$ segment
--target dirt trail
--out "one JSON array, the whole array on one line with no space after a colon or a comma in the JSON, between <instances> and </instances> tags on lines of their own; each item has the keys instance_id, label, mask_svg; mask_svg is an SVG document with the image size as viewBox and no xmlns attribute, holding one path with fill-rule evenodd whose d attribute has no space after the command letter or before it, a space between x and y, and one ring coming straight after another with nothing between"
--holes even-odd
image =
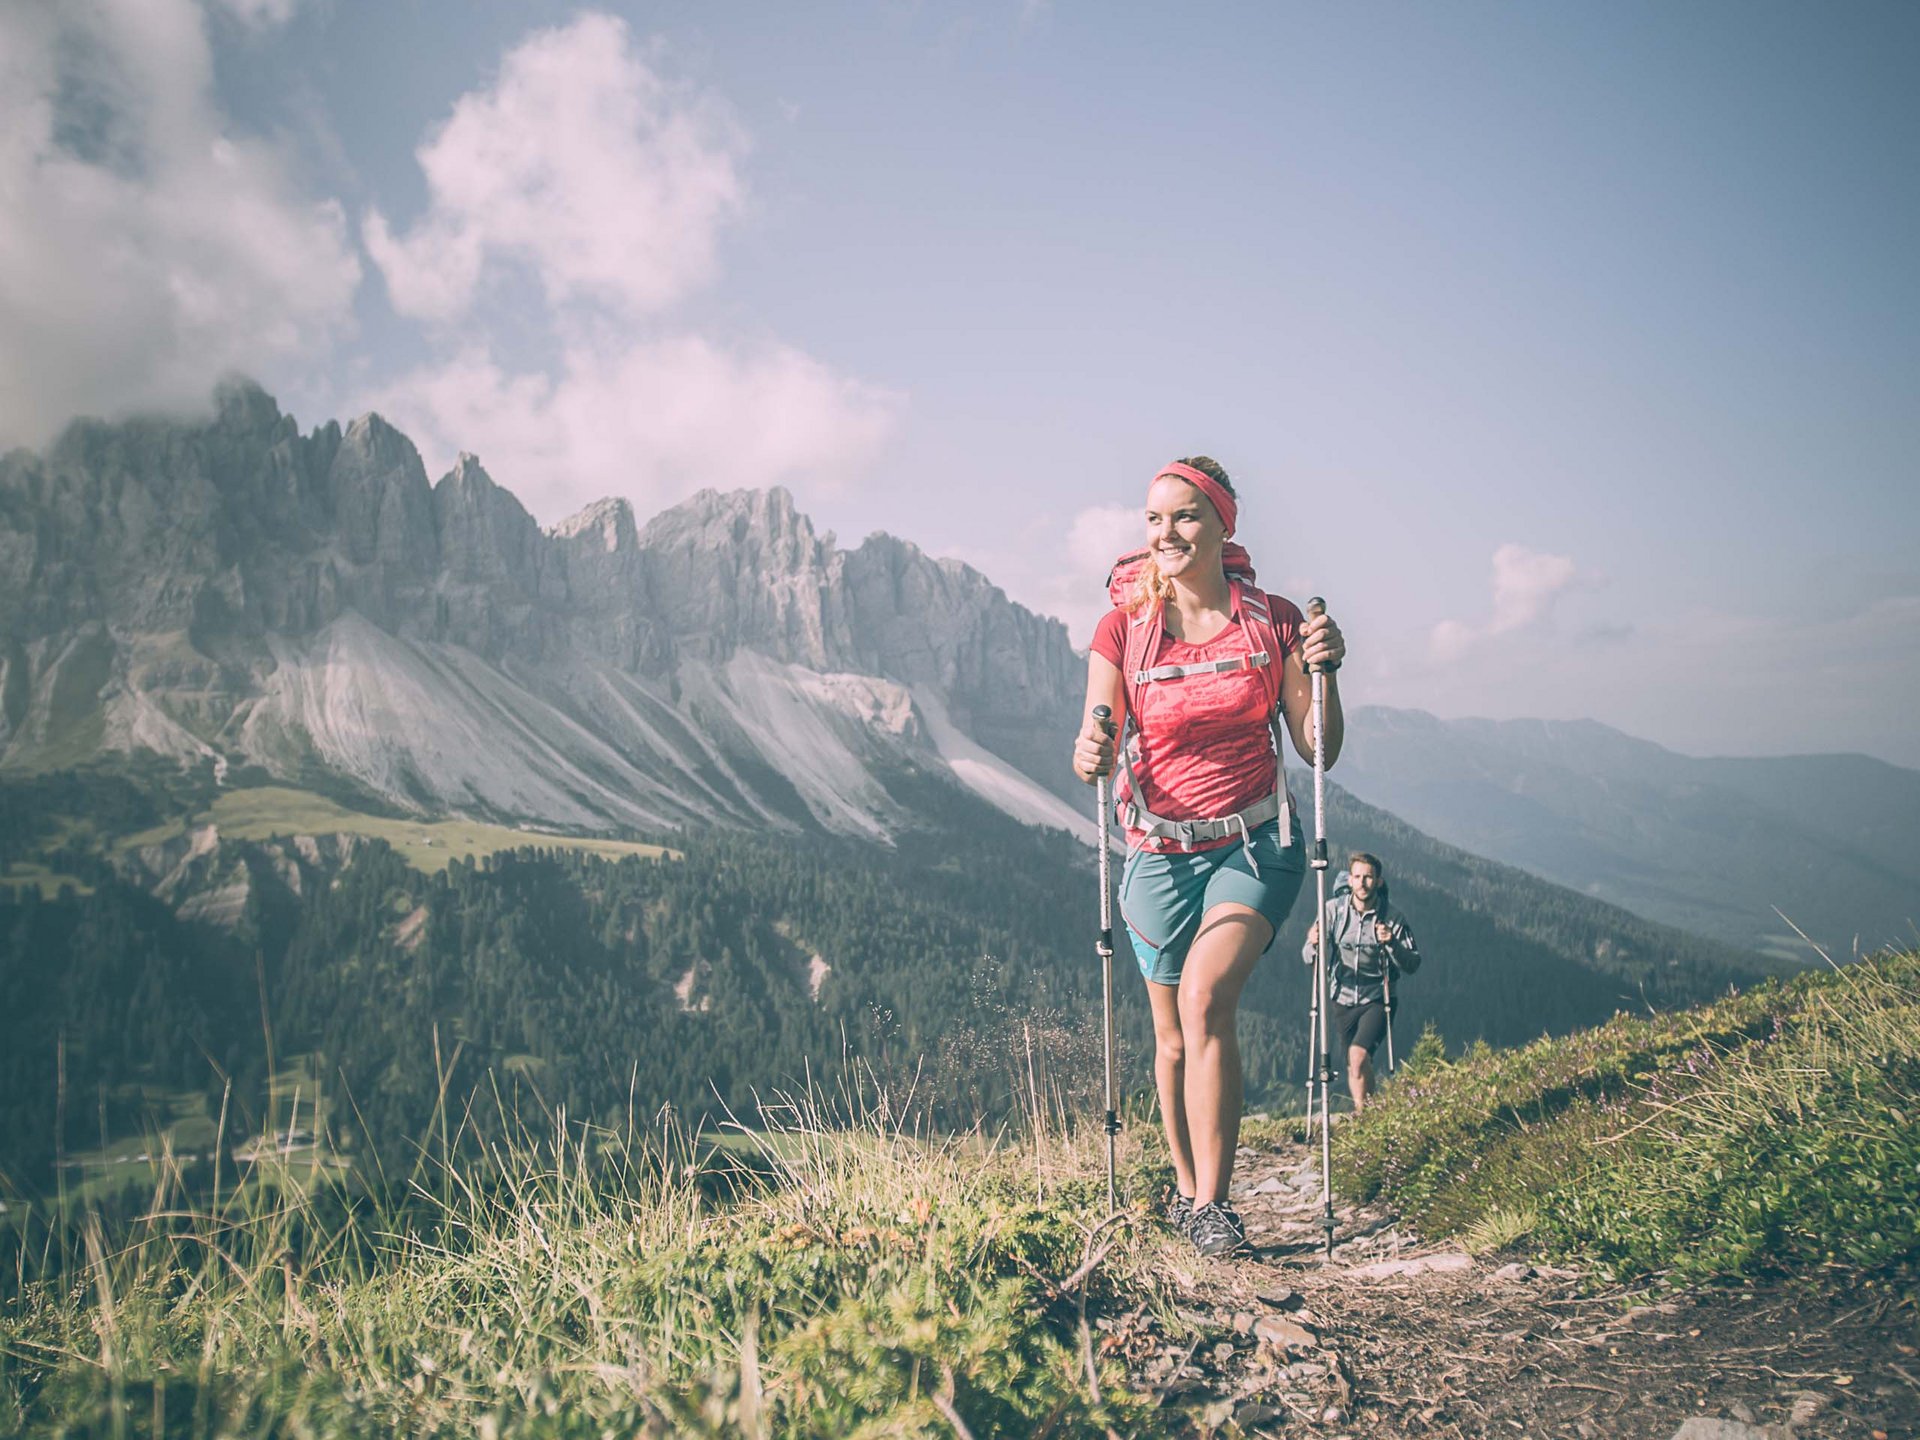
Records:
<instances>
[{"instance_id":1,"label":"dirt trail","mask_svg":"<svg viewBox=\"0 0 1920 1440\"><path fill-rule=\"evenodd\" d=\"M1325 1259L1317 1152L1296 1146L1238 1153L1233 1201L1246 1222L1252 1251L1226 1261L1193 1260L1174 1274L1186 1319L1202 1338L1171 1341L1140 1315L1101 1318L1102 1346L1126 1356L1140 1381L1158 1390L1169 1413L1167 1433L1352 1436L1563 1436L1595 1440L1920 1440L1920 1293L1840 1272L1684 1292L1591 1288L1576 1271L1482 1258L1422 1242L1386 1207L1339 1205L1334 1258Z\"/></svg>"}]
</instances>

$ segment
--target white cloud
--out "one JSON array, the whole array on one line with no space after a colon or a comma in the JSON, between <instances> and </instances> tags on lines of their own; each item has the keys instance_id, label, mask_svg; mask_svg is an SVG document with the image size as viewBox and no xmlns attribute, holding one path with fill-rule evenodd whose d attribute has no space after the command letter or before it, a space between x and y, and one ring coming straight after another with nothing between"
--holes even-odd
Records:
<instances>
[{"instance_id":1,"label":"white cloud","mask_svg":"<svg viewBox=\"0 0 1920 1440\"><path fill-rule=\"evenodd\" d=\"M781 483L831 491L878 452L901 402L896 395L841 376L793 347L772 343L729 349L692 334L618 345L569 348L557 378L538 372L512 372L485 349L472 349L398 380L371 398L373 405L414 439L437 474L461 448L476 452L491 473L548 524L602 495L619 494L643 498L642 516L702 488L761 487Z\"/></svg>"},{"instance_id":2,"label":"white cloud","mask_svg":"<svg viewBox=\"0 0 1920 1440\"><path fill-rule=\"evenodd\" d=\"M1504 634L1547 618L1555 599L1575 580L1578 571L1571 557L1532 551L1515 543L1502 544L1494 553L1493 612L1489 633Z\"/></svg>"},{"instance_id":3,"label":"white cloud","mask_svg":"<svg viewBox=\"0 0 1920 1440\"><path fill-rule=\"evenodd\" d=\"M1005 538L990 549L947 551L975 566L1008 591L1010 597L1037 613L1054 616L1065 623L1074 646L1087 646L1098 621L1111 607L1106 580L1114 559L1142 545L1145 533L1142 508L1138 504L1088 507L1077 512L1062 529L1057 515L1041 515L1026 534Z\"/></svg>"},{"instance_id":4,"label":"white cloud","mask_svg":"<svg viewBox=\"0 0 1920 1440\"><path fill-rule=\"evenodd\" d=\"M447 122L416 152L430 191L428 211L403 235L376 209L366 219L363 235L398 312L440 322L463 317L480 298L482 278L489 263L523 264L537 277L551 305L589 303L631 319L659 312L713 277L717 232L740 211L743 191L738 169L745 139L719 101L670 82L634 48L623 20L591 12L558 29L537 32L504 57L496 83L460 98Z\"/></svg>"},{"instance_id":5,"label":"white cloud","mask_svg":"<svg viewBox=\"0 0 1920 1440\"><path fill-rule=\"evenodd\" d=\"M229 14L249 28L259 32L286 24L298 7L300 0L211 0L217 8Z\"/></svg>"},{"instance_id":6,"label":"white cloud","mask_svg":"<svg viewBox=\"0 0 1920 1440\"><path fill-rule=\"evenodd\" d=\"M1104 594L1106 577L1113 561L1129 551L1138 549L1145 544L1145 525L1140 505L1111 505L1084 509L1075 516L1068 529L1066 548L1070 566L1077 580L1094 580L1097 593Z\"/></svg>"},{"instance_id":7,"label":"white cloud","mask_svg":"<svg viewBox=\"0 0 1920 1440\"><path fill-rule=\"evenodd\" d=\"M805 493L832 492L873 462L905 401L896 393L848 376L778 339L721 340L669 324L666 312L714 275L719 233L744 207L744 138L721 101L670 79L616 17L589 13L558 29L537 31L506 54L494 82L457 100L450 117L417 151L429 187L428 210L401 234L372 211L363 232L398 312L427 323L436 358L362 396L413 437L433 467L470 449L546 523L609 493L630 497L643 516L702 487L791 485ZM507 273L533 278L546 304L536 319L555 359L528 360L525 335L496 322L489 281Z\"/></svg>"},{"instance_id":8,"label":"white cloud","mask_svg":"<svg viewBox=\"0 0 1920 1440\"><path fill-rule=\"evenodd\" d=\"M298 195L274 146L229 132L211 99L212 66L203 13L191 0L102 0L87 6L0 5L0 444L42 444L76 413L202 408L220 375L324 354L347 322L360 271L339 206Z\"/></svg>"},{"instance_id":9,"label":"white cloud","mask_svg":"<svg viewBox=\"0 0 1920 1440\"><path fill-rule=\"evenodd\" d=\"M1572 557L1535 551L1514 543L1500 545L1493 555L1492 610L1489 620L1481 626L1447 618L1434 626L1428 642L1433 659L1445 663L1459 660L1492 637L1509 636L1548 624L1556 600L1582 576Z\"/></svg>"}]
</instances>

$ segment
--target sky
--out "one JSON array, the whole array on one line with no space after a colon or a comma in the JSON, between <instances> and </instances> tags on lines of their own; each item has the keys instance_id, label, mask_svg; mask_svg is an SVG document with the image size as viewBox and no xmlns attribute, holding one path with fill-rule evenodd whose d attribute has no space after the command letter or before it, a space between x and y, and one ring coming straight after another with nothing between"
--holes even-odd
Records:
<instances>
[{"instance_id":1,"label":"sky","mask_svg":"<svg viewBox=\"0 0 1920 1440\"><path fill-rule=\"evenodd\" d=\"M1693 755L1858 751L1920 767L1920 100L1920 8L1904 3L1258 4L1179 7L1030 0L561 5L496 0L14 0L0 7L0 446L43 446L72 416L204 411L221 375L253 375L306 427L376 409L412 436L435 477L470 450L547 525L603 495L626 495L643 518L702 489L780 484L845 545L881 529L967 562L1087 643L1111 558L1136 540L1146 483L1163 460L1206 452L1233 472L1261 581L1296 599L1321 593L1349 636L1345 699L1443 714L1596 719Z\"/></svg>"}]
</instances>

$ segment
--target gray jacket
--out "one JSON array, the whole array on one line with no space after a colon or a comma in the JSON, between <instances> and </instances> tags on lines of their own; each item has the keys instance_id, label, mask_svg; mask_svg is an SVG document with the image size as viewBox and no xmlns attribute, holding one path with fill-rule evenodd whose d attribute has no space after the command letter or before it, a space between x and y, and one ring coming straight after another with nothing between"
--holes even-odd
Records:
<instances>
[{"instance_id":1,"label":"gray jacket","mask_svg":"<svg viewBox=\"0 0 1920 1440\"><path fill-rule=\"evenodd\" d=\"M1416 972L1422 960L1413 934L1404 917L1389 904L1382 885L1371 908L1357 913L1350 893L1342 888L1328 900L1325 917L1331 974L1330 983L1333 1002L1348 1006L1383 1002L1388 966L1395 977ZM1375 923L1388 925L1392 937L1384 943L1376 939ZM1316 959L1316 947L1311 940L1303 948L1303 959L1310 964Z\"/></svg>"}]
</instances>

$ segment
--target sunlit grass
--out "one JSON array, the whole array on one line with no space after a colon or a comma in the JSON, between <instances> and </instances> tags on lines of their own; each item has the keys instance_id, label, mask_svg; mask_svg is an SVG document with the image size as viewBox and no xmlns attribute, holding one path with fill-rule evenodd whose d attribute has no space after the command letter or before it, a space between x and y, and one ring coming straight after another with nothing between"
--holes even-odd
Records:
<instances>
[{"instance_id":1,"label":"sunlit grass","mask_svg":"<svg viewBox=\"0 0 1920 1440\"><path fill-rule=\"evenodd\" d=\"M57 872L42 863L15 860L0 877L0 889L18 893L29 888L37 891L43 899L52 900L57 898L63 888L70 887L76 895L92 895L94 887L71 875Z\"/></svg>"},{"instance_id":2,"label":"sunlit grass","mask_svg":"<svg viewBox=\"0 0 1920 1440\"><path fill-rule=\"evenodd\" d=\"M125 851L174 839L193 827L213 823L225 840L261 841L294 836L356 835L383 840L423 873L440 873L453 859L476 860L506 851L536 846L581 851L610 858L677 856L663 847L636 842L556 834L467 820L418 820L368 815L348 809L318 794L288 787L264 786L226 791L215 799L208 811L193 820L176 820L120 840L117 848Z\"/></svg>"},{"instance_id":3,"label":"sunlit grass","mask_svg":"<svg viewBox=\"0 0 1920 1440\"><path fill-rule=\"evenodd\" d=\"M1385 1194L1429 1234L1457 1234L1480 1249L1525 1244L1595 1263L1608 1273L1702 1277L1805 1264L1900 1265L1920 1260L1920 955L1892 955L1771 983L1694 1011L1616 1019L1593 1030L1504 1052L1478 1050L1450 1063L1429 1048L1356 1124L1335 1132L1336 1179L1364 1195Z\"/></svg>"},{"instance_id":4,"label":"sunlit grass","mask_svg":"<svg viewBox=\"0 0 1920 1440\"><path fill-rule=\"evenodd\" d=\"M954 1435L1082 1435L1139 1429L1152 1412L1086 1321L1087 1300L1173 1313L1163 1276L1169 1239L1137 1209L1107 1216L1099 1129L1063 1114L1023 1117L1015 1134L935 1137L914 1133L911 1104L855 1067L833 1092L767 1097L752 1125L725 1124L726 1148L700 1143L663 1118L611 1132L550 1115L536 1133L495 1112L498 1135L482 1133L471 1107L450 1133L436 1127L409 1176L293 1175L287 1157L265 1150L210 1195L162 1155L149 1168L152 1192L138 1218L112 1232L89 1215L67 1225L16 1211L0 1218L11 1230L0 1307L0 1431L69 1427L76 1433L143 1435Z\"/></svg>"}]
</instances>

